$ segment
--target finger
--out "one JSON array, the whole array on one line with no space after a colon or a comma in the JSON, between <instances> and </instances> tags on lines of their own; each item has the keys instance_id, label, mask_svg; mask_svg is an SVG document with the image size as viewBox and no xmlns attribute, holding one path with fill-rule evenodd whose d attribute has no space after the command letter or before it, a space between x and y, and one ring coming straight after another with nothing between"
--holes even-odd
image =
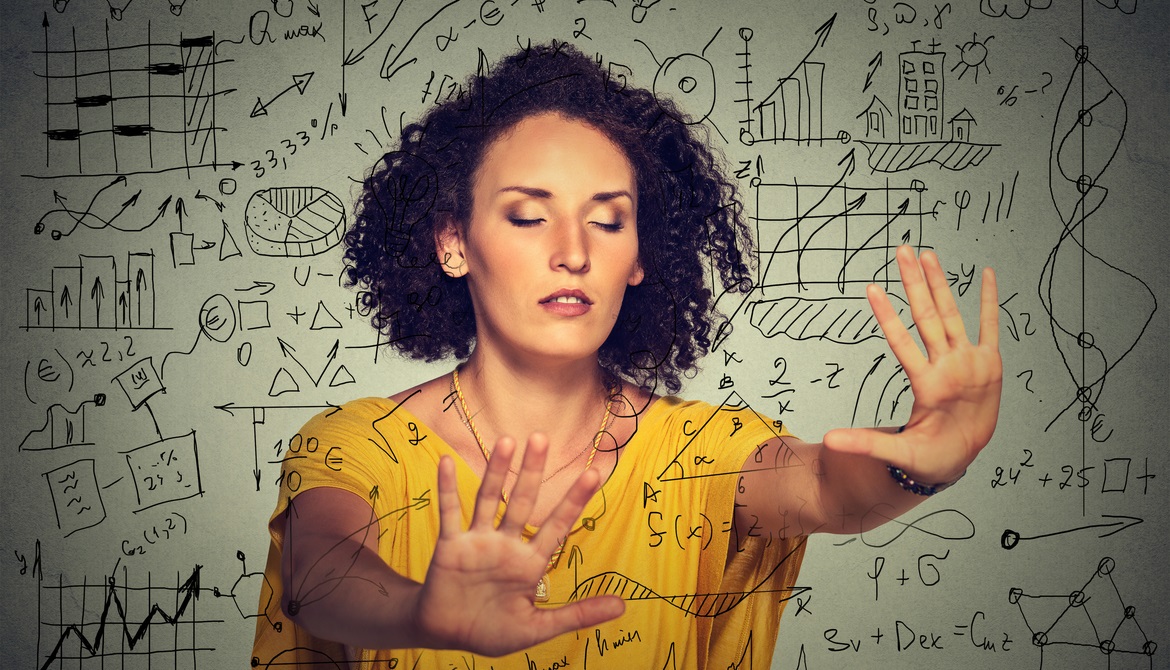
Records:
<instances>
[{"instance_id":1,"label":"finger","mask_svg":"<svg viewBox=\"0 0 1170 670\"><path fill-rule=\"evenodd\" d=\"M901 245L896 252L902 284L905 289L911 310L912 316L929 357L933 358L946 349L947 343L946 333L938 313L930 289L925 280L919 260L915 257L913 249L907 245Z\"/></svg>"},{"instance_id":2,"label":"finger","mask_svg":"<svg viewBox=\"0 0 1170 670\"><path fill-rule=\"evenodd\" d=\"M573 631L591 627L616 618L622 615L625 609L624 601L619 596L607 595L587 598L562 607L541 609L544 632L548 639Z\"/></svg>"},{"instance_id":3,"label":"finger","mask_svg":"<svg viewBox=\"0 0 1170 670\"><path fill-rule=\"evenodd\" d=\"M893 353L908 375L912 376L926 361L917 344L907 330L885 292L879 286L872 284L867 289L867 296L872 310Z\"/></svg>"},{"instance_id":4,"label":"finger","mask_svg":"<svg viewBox=\"0 0 1170 670\"><path fill-rule=\"evenodd\" d=\"M535 433L528 437L523 461L517 481L511 492L504 517L499 527L501 532L519 535L523 530L536 503L549 447L547 437L540 433Z\"/></svg>"},{"instance_id":5,"label":"finger","mask_svg":"<svg viewBox=\"0 0 1170 670\"><path fill-rule=\"evenodd\" d=\"M577 479L564 497L553 510L531 542L534 548L544 556L551 556L562 537L566 536L579 517L585 506L600 487L600 474L595 468L590 468Z\"/></svg>"},{"instance_id":6,"label":"finger","mask_svg":"<svg viewBox=\"0 0 1170 670\"><path fill-rule=\"evenodd\" d=\"M991 267L985 267L982 274L981 287L981 302L979 344L998 349L998 315L999 311L996 275Z\"/></svg>"},{"instance_id":7,"label":"finger","mask_svg":"<svg viewBox=\"0 0 1170 670\"><path fill-rule=\"evenodd\" d=\"M921 255L921 264L937 310L950 345L955 346L969 342L961 314L957 306L954 295L948 282L938 257L933 251L924 251Z\"/></svg>"},{"instance_id":8,"label":"finger","mask_svg":"<svg viewBox=\"0 0 1170 670\"><path fill-rule=\"evenodd\" d=\"M504 481L513 456L515 441L508 437L503 437L498 440L486 467L484 477L478 491L475 509L470 529L479 530L492 530L495 526L495 519L501 499Z\"/></svg>"},{"instance_id":9,"label":"finger","mask_svg":"<svg viewBox=\"0 0 1170 670\"><path fill-rule=\"evenodd\" d=\"M446 455L441 457L438 468L438 496L440 523L439 538L450 539L457 535L462 530L462 505L458 494L457 479L455 464L452 458Z\"/></svg>"}]
</instances>

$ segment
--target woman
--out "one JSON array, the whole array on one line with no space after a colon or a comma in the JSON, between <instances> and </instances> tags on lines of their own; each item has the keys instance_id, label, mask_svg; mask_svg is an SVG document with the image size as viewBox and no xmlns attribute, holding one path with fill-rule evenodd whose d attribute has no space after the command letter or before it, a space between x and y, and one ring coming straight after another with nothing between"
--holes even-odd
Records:
<instances>
[{"instance_id":1,"label":"woman","mask_svg":"<svg viewBox=\"0 0 1170 670\"><path fill-rule=\"evenodd\" d=\"M937 256L898 249L899 269L926 355L921 354L881 289L872 285L867 296L890 345L908 375L916 399L903 429L834 430L819 444L803 443L744 407L716 407L656 393L674 393L708 347L713 302L703 256L728 291L748 291L748 236L732 186L673 104L609 78L592 60L563 44L517 52L469 83L469 96L431 109L422 121L403 129L399 150L386 155L366 181L356 223L347 237L348 273L373 321L400 351L420 359L466 358L454 371L388 397L361 399L314 418L290 441L276 513L253 665L309 664L422 668L481 667L556 668L593 662L599 667L725 667L741 661L748 645L768 663L784 602L792 593L807 533L854 533L898 515L957 479L990 438L997 418L1001 382L994 275L983 272L979 345L970 344Z\"/></svg>"}]
</instances>

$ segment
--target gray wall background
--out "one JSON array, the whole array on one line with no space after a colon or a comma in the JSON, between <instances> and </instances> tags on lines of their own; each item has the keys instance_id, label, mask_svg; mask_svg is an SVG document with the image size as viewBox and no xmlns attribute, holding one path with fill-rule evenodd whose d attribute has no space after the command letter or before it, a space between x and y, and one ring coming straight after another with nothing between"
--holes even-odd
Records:
<instances>
[{"instance_id":1,"label":"gray wall background","mask_svg":"<svg viewBox=\"0 0 1170 670\"><path fill-rule=\"evenodd\" d=\"M6 233L2 251L4 452L0 570L4 668L218 668L248 664L283 441L317 408L367 394L387 394L449 368L403 362L385 351L339 281L340 249L332 244L349 219L355 184L401 124L458 89L483 52L490 61L530 40L566 40L599 57L616 76L676 97L727 157L760 240L759 290L740 308L723 300L734 327L685 394L711 401L741 399L811 440L840 425L897 424L910 410L904 381L884 341L865 326L864 283L887 280L888 247L902 239L940 253L974 332L980 270L989 264L999 272L1005 384L1000 428L961 485L872 534L813 538L771 667L1166 668L1169 587L1162 567L1168 527L1166 260L1168 14L1165 4L1133 0L930 2L688 2L680 0L457 0L447 3L319 0L38 0L2 8L2 199ZM346 220L317 218L288 245L266 244L256 208L284 197L327 202L342 202ZM747 652L742 667L764 667L768 659Z\"/></svg>"}]
</instances>

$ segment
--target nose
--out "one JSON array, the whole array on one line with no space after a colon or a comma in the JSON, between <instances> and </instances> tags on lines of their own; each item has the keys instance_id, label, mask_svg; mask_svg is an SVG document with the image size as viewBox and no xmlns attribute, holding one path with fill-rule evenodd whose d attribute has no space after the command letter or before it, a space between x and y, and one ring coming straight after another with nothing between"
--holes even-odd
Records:
<instances>
[{"instance_id":1,"label":"nose","mask_svg":"<svg viewBox=\"0 0 1170 670\"><path fill-rule=\"evenodd\" d=\"M555 227L552 233L553 241L553 248L550 257L550 262L554 270L564 269L574 273L585 272L589 270L590 265L588 235L585 225L581 225L575 222L566 222Z\"/></svg>"}]
</instances>

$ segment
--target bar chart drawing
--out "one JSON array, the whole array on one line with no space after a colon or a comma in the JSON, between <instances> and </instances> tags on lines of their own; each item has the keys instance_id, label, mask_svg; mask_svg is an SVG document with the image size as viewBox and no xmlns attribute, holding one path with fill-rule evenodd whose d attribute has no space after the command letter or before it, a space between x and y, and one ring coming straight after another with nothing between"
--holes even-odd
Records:
<instances>
[{"instance_id":1,"label":"bar chart drawing","mask_svg":"<svg viewBox=\"0 0 1170 670\"><path fill-rule=\"evenodd\" d=\"M755 142L769 142L792 141L809 144L822 142L822 109L824 62L802 62L793 76L783 79L774 92L755 106L756 123L760 137L756 138Z\"/></svg>"},{"instance_id":2,"label":"bar chart drawing","mask_svg":"<svg viewBox=\"0 0 1170 670\"><path fill-rule=\"evenodd\" d=\"M216 65L232 61L216 58L214 34L180 38L176 41L155 41L147 24L146 40L127 44L112 44L108 20L104 36L80 46L76 27L66 37L53 30L46 15L44 22L44 49L33 52L34 74L45 81L45 173L25 176L45 178L123 175L187 170L234 165L217 162L218 134L226 129L216 123L216 99L235 91L216 87Z\"/></svg>"},{"instance_id":3,"label":"bar chart drawing","mask_svg":"<svg viewBox=\"0 0 1170 670\"><path fill-rule=\"evenodd\" d=\"M26 319L23 329L74 329L78 330L107 329L155 329L156 296L154 278L154 256L152 252L128 252L121 271L114 256L80 256L77 266L59 266L51 268L50 288L26 288Z\"/></svg>"}]
</instances>

